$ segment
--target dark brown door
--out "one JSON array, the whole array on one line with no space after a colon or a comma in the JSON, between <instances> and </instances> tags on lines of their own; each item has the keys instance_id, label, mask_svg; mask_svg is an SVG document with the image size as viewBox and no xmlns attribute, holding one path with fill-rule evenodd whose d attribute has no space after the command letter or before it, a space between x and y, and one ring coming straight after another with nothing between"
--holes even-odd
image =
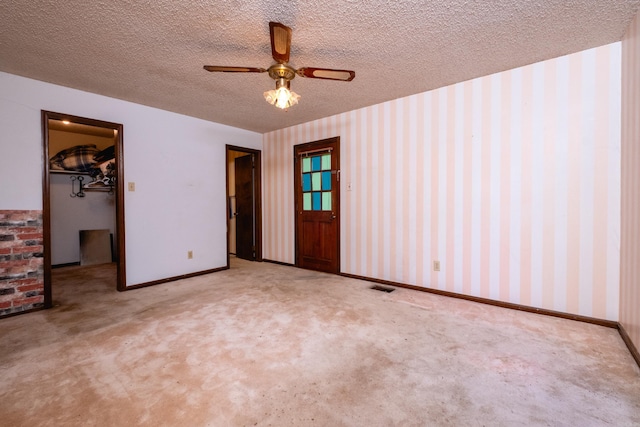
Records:
<instances>
[{"instance_id":1,"label":"dark brown door","mask_svg":"<svg viewBox=\"0 0 640 427\"><path fill-rule=\"evenodd\" d=\"M254 154L235 158L235 183L236 205L236 256L243 259L251 260L255 260L255 249L254 234L255 220L253 188L254 174Z\"/></svg>"},{"instance_id":2,"label":"dark brown door","mask_svg":"<svg viewBox=\"0 0 640 427\"><path fill-rule=\"evenodd\" d=\"M296 245L296 263L298 267L334 273L338 273L340 269L339 236L340 229L339 220L339 137L329 139L306 144L294 146L295 166Z\"/></svg>"}]
</instances>

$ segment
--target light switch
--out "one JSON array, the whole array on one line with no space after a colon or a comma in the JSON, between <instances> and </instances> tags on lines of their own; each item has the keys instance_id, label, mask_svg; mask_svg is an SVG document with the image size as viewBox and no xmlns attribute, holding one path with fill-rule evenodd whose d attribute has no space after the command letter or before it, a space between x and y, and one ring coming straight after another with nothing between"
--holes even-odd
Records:
<instances>
[{"instance_id":1,"label":"light switch","mask_svg":"<svg viewBox=\"0 0 640 427\"><path fill-rule=\"evenodd\" d=\"M128 185L128 191L133 192L135 191L135 182L129 182Z\"/></svg>"}]
</instances>

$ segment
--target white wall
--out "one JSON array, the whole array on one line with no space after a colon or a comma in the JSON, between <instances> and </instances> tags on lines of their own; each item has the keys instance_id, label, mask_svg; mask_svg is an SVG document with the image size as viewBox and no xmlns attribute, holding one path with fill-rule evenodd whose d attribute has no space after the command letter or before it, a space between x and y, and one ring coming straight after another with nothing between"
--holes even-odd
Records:
<instances>
[{"instance_id":1,"label":"white wall","mask_svg":"<svg viewBox=\"0 0 640 427\"><path fill-rule=\"evenodd\" d=\"M0 126L2 130L0 144L0 209L42 209L42 161L41 109L123 124L125 182L135 182L136 191L125 193L125 213L127 286L170 277L226 266L225 144L262 149L260 134L119 100L7 74L0 72ZM186 259L188 249L194 252L193 260Z\"/></svg>"},{"instance_id":2,"label":"white wall","mask_svg":"<svg viewBox=\"0 0 640 427\"><path fill-rule=\"evenodd\" d=\"M51 249L52 265L80 262L79 230L109 229L113 235L115 244L116 218L115 211L115 196L103 191L85 191L85 197L70 197L71 189L70 174L53 174L50 177L51 241ZM84 175L85 183L90 180L90 176ZM79 186L76 181L74 190L78 192Z\"/></svg>"}]
</instances>

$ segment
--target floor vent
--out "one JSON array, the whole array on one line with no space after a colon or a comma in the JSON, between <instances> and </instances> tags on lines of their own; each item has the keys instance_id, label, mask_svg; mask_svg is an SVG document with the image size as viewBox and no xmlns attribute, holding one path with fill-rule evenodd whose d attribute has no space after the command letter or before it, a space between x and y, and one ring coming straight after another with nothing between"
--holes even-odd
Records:
<instances>
[{"instance_id":1,"label":"floor vent","mask_svg":"<svg viewBox=\"0 0 640 427\"><path fill-rule=\"evenodd\" d=\"M377 285L375 285L370 288L371 289L389 293L394 291L395 289L395 288Z\"/></svg>"}]
</instances>

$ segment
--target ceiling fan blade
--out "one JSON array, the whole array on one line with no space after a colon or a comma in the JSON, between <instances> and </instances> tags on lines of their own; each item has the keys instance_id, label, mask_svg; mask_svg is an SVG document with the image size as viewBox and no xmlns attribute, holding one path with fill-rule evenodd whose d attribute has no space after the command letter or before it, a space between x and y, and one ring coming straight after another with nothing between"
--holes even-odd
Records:
<instances>
[{"instance_id":1,"label":"ceiling fan blade","mask_svg":"<svg viewBox=\"0 0 640 427\"><path fill-rule=\"evenodd\" d=\"M239 72L260 73L268 71L262 68L248 67L237 67L221 66L217 66L205 65L203 68L208 71L213 72Z\"/></svg>"},{"instance_id":2,"label":"ceiling fan blade","mask_svg":"<svg viewBox=\"0 0 640 427\"><path fill-rule=\"evenodd\" d=\"M343 81L352 81L355 77L355 72L350 70L343 70L329 69L308 67L304 67L297 70L296 72L299 76L309 78L314 78L334 80Z\"/></svg>"},{"instance_id":3,"label":"ceiling fan blade","mask_svg":"<svg viewBox=\"0 0 640 427\"><path fill-rule=\"evenodd\" d=\"M292 29L280 23L274 22L269 23L271 41L272 55L275 61L281 64L289 62L290 52Z\"/></svg>"}]
</instances>

